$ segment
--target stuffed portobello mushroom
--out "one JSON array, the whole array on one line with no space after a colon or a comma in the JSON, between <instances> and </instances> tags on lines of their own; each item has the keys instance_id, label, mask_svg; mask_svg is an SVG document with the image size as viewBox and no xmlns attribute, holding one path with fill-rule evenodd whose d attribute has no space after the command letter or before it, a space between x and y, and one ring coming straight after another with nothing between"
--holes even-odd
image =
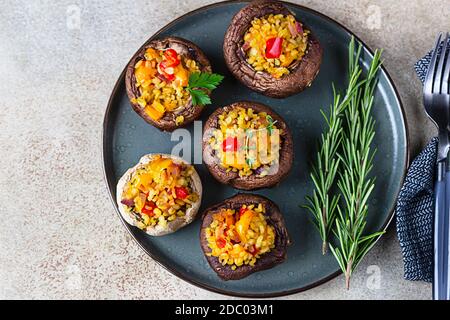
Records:
<instances>
[{"instance_id":1,"label":"stuffed portobello mushroom","mask_svg":"<svg viewBox=\"0 0 450 320\"><path fill-rule=\"evenodd\" d=\"M174 232L192 222L196 215L200 206L202 194L202 187L200 179L193 166L182 159L171 155L161 154L150 154L142 157L137 165L129 169L120 179L117 186L117 202L120 213L126 222L143 230L148 234L154 236L161 236Z\"/></svg>"},{"instance_id":2,"label":"stuffed portobello mushroom","mask_svg":"<svg viewBox=\"0 0 450 320\"><path fill-rule=\"evenodd\" d=\"M127 93L133 108L145 121L164 131L172 131L178 127L185 126L199 117L202 110L201 104L194 104L188 88L190 76L194 73L211 73L210 62L198 46L187 40L175 37L169 37L159 40L153 40L148 43L135 54L127 67L125 80ZM209 95L209 91L205 89L204 94Z\"/></svg>"},{"instance_id":3,"label":"stuffed portobello mushroom","mask_svg":"<svg viewBox=\"0 0 450 320\"><path fill-rule=\"evenodd\" d=\"M287 176L293 164L293 140L290 130L284 120L276 113L268 107L262 104L253 102L238 102L218 109L210 116L205 125L202 145L203 151L203 159L210 172L219 182L230 185L238 189L249 190L274 186Z\"/></svg>"},{"instance_id":4,"label":"stuffed portobello mushroom","mask_svg":"<svg viewBox=\"0 0 450 320\"><path fill-rule=\"evenodd\" d=\"M318 73L322 58L322 48L310 29L295 18L294 14L287 9L281 2L261 0L252 2L237 13L232 20L225 36L223 48L226 64L233 75L249 88L270 97L281 98L300 92L310 85Z\"/></svg>"},{"instance_id":5,"label":"stuffed portobello mushroom","mask_svg":"<svg viewBox=\"0 0 450 320\"><path fill-rule=\"evenodd\" d=\"M270 200L262 196L250 194L239 194L209 208L203 213L200 237L201 247L210 265L222 280L238 280L258 271L271 268L285 261L287 248L290 242L283 217L277 205Z\"/></svg>"}]
</instances>

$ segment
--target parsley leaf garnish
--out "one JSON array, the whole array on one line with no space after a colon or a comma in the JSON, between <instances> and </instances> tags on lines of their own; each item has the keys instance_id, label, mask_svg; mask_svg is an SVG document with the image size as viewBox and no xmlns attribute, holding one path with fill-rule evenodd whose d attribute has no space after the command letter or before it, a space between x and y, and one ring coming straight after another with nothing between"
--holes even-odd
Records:
<instances>
[{"instance_id":1,"label":"parsley leaf garnish","mask_svg":"<svg viewBox=\"0 0 450 320\"><path fill-rule=\"evenodd\" d=\"M198 105L203 106L211 103L211 99L207 93L208 90L216 89L219 84L220 84L224 77L220 74L208 73L203 73L198 72L190 74L188 85L186 89L191 95L193 106Z\"/></svg>"},{"instance_id":2,"label":"parsley leaf garnish","mask_svg":"<svg viewBox=\"0 0 450 320\"><path fill-rule=\"evenodd\" d=\"M209 104L211 104L211 100L209 96L202 90L196 89L188 89L188 90L190 93L192 98L192 102L194 106L197 105L203 106Z\"/></svg>"}]
</instances>

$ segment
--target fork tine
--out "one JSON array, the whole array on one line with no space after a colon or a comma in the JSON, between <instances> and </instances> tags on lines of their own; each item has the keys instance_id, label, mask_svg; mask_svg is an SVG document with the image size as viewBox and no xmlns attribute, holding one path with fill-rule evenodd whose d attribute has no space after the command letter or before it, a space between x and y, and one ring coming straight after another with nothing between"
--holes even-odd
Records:
<instances>
[{"instance_id":1,"label":"fork tine","mask_svg":"<svg viewBox=\"0 0 450 320\"><path fill-rule=\"evenodd\" d=\"M448 93L450 93L449 91L450 71L450 52L449 50L445 64L445 69L443 74L443 78L442 82L441 91L443 94ZM448 44L450 41L450 35L448 32L445 41L446 48L447 48ZM443 51L445 56L446 51Z\"/></svg>"},{"instance_id":2,"label":"fork tine","mask_svg":"<svg viewBox=\"0 0 450 320\"><path fill-rule=\"evenodd\" d=\"M435 70L436 69L437 55L438 49L441 41L442 33L440 33L437 38L436 43L428 69L425 80L424 87L424 92L430 94L433 92L433 86Z\"/></svg>"},{"instance_id":3,"label":"fork tine","mask_svg":"<svg viewBox=\"0 0 450 320\"><path fill-rule=\"evenodd\" d=\"M444 44L443 44L439 58L438 66L436 72L434 79L433 88L433 93L440 93L442 82L442 76L444 67L446 48L447 50L447 44L446 40Z\"/></svg>"}]
</instances>

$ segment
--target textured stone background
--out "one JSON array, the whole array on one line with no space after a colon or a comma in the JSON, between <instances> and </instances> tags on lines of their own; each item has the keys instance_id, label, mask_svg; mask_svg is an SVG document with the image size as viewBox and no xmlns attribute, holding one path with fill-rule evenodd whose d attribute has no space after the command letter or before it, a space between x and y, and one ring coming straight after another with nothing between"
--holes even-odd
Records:
<instances>
[{"instance_id":1,"label":"textured stone background","mask_svg":"<svg viewBox=\"0 0 450 320\"><path fill-rule=\"evenodd\" d=\"M214 1L202 0L164 1L164 5L155 1L0 1L0 191L0 212L2 219L0 226L0 298L124 298L173 298L186 299L223 297L192 286L165 271L143 253L127 234L117 218L106 192L102 176L100 146L103 113L115 81L131 55L152 34L175 17ZM421 105L421 89L412 69L413 63L431 48L436 32L448 28L450 0L408 1L389 0L377 1L360 0L338 1L315 0L311 1L295 1L317 10L339 21L351 29L372 47L383 47L385 63L400 91L407 112L413 156L434 133L434 128L426 118ZM393 225L364 261L354 276L351 292L344 291L342 276L308 292L289 296L288 299L430 299L431 288L428 284L404 281L400 250ZM374 289L366 283L373 264L381 270L380 289ZM70 18L79 9L80 13L79 29Z\"/></svg>"}]
</instances>

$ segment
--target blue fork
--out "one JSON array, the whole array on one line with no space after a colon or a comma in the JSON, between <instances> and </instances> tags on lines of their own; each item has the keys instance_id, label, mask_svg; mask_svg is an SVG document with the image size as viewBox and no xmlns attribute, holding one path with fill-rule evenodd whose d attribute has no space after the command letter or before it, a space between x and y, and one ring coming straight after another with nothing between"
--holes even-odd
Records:
<instances>
[{"instance_id":1,"label":"blue fork","mask_svg":"<svg viewBox=\"0 0 450 320\"><path fill-rule=\"evenodd\" d=\"M450 95L449 88L450 66L450 53L447 55L447 45L449 41L449 34L447 33L441 50L439 50L441 46L442 34L438 36L424 84L424 103L425 109L428 115L438 128L439 134L439 140L437 160L437 174L434 193L435 197L434 214L434 264L433 297L436 300L450 300L449 269L449 253L450 239L449 235L450 223L449 219L450 215L450 159L448 155L450 142L449 138L450 118Z\"/></svg>"}]
</instances>

